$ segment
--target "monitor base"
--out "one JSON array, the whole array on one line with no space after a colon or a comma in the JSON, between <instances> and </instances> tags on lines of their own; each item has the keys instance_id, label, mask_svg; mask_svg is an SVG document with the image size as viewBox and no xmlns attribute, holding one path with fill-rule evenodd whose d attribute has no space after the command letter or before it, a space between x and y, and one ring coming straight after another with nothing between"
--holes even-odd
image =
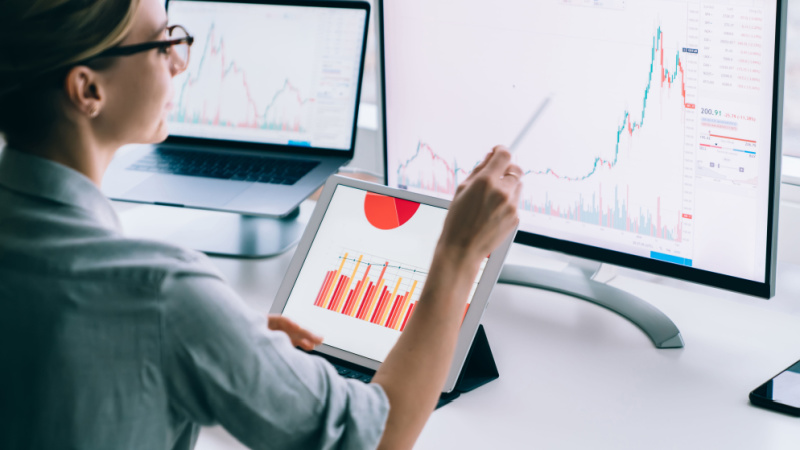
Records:
<instances>
[{"instance_id":1,"label":"monitor base","mask_svg":"<svg viewBox=\"0 0 800 450\"><path fill-rule=\"evenodd\" d=\"M508 284L532 287L553 291L583 299L604 307L624 317L640 328L651 340L656 348L681 348L685 346L679 330L669 317L655 307L638 297L619 289L594 280L584 274L574 275L526 266L506 264L503 268L498 282Z\"/></svg>"}]
</instances>

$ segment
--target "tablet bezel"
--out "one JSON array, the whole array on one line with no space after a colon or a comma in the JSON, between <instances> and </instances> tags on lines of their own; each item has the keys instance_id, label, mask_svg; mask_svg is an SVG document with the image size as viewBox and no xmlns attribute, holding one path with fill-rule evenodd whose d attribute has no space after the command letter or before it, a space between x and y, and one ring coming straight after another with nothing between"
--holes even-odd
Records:
<instances>
[{"instance_id":1,"label":"tablet bezel","mask_svg":"<svg viewBox=\"0 0 800 450\"><path fill-rule=\"evenodd\" d=\"M334 175L328 179L295 252L270 310L270 314L282 314L302 268L337 187L341 185L441 208L448 209L451 202L447 200L367 182ZM476 333L483 313L488 303L491 292L498 278L515 233L511 233L489 257L460 330L455 351L444 387L442 392L451 393L455 387ZM319 353L331 356L376 371L382 363L323 343L314 350Z\"/></svg>"}]
</instances>

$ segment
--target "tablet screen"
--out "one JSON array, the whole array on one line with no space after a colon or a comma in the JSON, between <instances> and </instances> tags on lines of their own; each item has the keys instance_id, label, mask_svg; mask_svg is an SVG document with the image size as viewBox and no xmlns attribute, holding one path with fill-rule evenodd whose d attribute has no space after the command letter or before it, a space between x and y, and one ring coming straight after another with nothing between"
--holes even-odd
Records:
<instances>
[{"instance_id":1,"label":"tablet screen","mask_svg":"<svg viewBox=\"0 0 800 450\"><path fill-rule=\"evenodd\" d=\"M309 330L324 337L326 345L382 363L412 315L422 292L438 239L443 227L447 209L382 195L339 184L335 190L284 308L283 314ZM470 292L464 315L467 311L488 259L483 262Z\"/></svg>"}]
</instances>

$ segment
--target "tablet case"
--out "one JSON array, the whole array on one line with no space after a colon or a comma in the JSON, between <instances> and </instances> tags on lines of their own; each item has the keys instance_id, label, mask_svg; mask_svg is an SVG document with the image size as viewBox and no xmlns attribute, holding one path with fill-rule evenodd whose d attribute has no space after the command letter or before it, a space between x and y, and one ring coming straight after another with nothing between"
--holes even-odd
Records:
<instances>
[{"instance_id":1,"label":"tablet case","mask_svg":"<svg viewBox=\"0 0 800 450\"><path fill-rule=\"evenodd\" d=\"M454 389L451 393L442 394L437 405L437 409L451 402L462 394L473 390L495 379L499 378L499 374L482 323L478 328Z\"/></svg>"}]
</instances>

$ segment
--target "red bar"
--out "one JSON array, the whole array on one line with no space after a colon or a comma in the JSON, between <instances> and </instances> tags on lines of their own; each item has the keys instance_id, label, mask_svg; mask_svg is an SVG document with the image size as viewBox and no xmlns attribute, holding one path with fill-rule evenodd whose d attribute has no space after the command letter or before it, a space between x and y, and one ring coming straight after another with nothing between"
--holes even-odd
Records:
<instances>
[{"instance_id":1,"label":"red bar","mask_svg":"<svg viewBox=\"0 0 800 450\"><path fill-rule=\"evenodd\" d=\"M391 294L388 292L388 288L384 288L386 289L381 293L383 294L379 297L379 301L376 307L372 317L371 322L377 324L382 314L382 310L387 306L389 298Z\"/></svg>"},{"instance_id":2,"label":"red bar","mask_svg":"<svg viewBox=\"0 0 800 450\"><path fill-rule=\"evenodd\" d=\"M402 325L399 331L403 331L410 317L412 312L416 305L416 303L414 303L410 305L408 310L406 314Z\"/></svg>"},{"instance_id":3,"label":"red bar","mask_svg":"<svg viewBox=\"0 0 800 450\"><path fill-rule=\"evenodd\" d=\"M362 306L363 310L359 314L358 318L362 320L369 320L367 317L372 306L375 302L376 290L378 289L378 285L376 282L375 284L371 283L372 285L368 290L367 296L365 296L365 300Z\"/></svg>"},{"instance_id":4,"label":"red bar","mask_svg":"<svg viewBox=\"0 0 800 450\"><path fill-rule=\"evenodd\" d=\"M314 305L316 306L320 306L321 300L326 289L325 288L328 284L331 278L333 277L334 273L333 271L328 271L325 277L320 290L316 299L315 300Z\"/></svg>"},{"instance_id":5,"label":"red bar","mask_svg":"<svg viewBox=\"0 0 800 450\"><path fill-rule=\"evenodd\" d=\"M336 310L336 304L343 289L346 282L347 277L344 275L340 275L340 278L335 290L332 298L330 303L328 307L329 310Z\"/></svg>"},{"instance_id":6,"label":"red bar","mask_svg":"<svg viewBox=\"0 0 800 450\"><path fill-rule=\"evenodd\" d=\"M371 306L374 302L373 300L378 286L372 283L371 282L372 286L368 290L367 296L365 296L365 300L361 308L362 308L357 317L362 320L368 320L367 316L369 313Z\"/></svg>"},{"instance_id":7,"label":"red bar","mask_svg":"<svg viewBox=\"0 0 800 450\"><path fill-rule=\"evenodd\" d=\"M345 302L345 305L342 310L342 314L345 314L346 309L351 306L352 306L352 301L355 294L354 290L350 290L350 291Z\"/></svg>"},{"instance_id":8,"label":"red bar","mask_svg":"<svg viewBox=\"0 0 800 450\"><path fill-rule=\"evenodd\" d=\"M346 297L347 292L345 291L350 281L350 277L345 276L344 281L342 288L339 292L336 300L337 300L336 304L333 310L338 311Z\"/></svg>"},{"instance_id":9,"label":"red bar","mask_svg":"<svg viewBox=\"0 0 800 450\"><path fill-rule=\"evenodd\" d=\"M383 290L377 293L375 301L374 300L375 307L371 315L367 320L372 322L378 314L381 304L381 302L389 287L384 286Z\"/></svg>"},{"instance_id":10,"label":"red bar","mask_svg":"<svg viewBox=\"0 0 800 450\"><path fill-rule=\"evenodd\" d=\"M353 311L356 310L357 307L359 303L358 296L358 294L360 294L362 289L363 289L364 282L362 279L357 285L354 291L354 294L353 303L348 310L347 315L352 315Z\"/></svg>"},{"instance_id":11,"label":"red bar","mask_svg":"<svg viewBox=\"0 0 800 450\"><path fill-rule=\"evenodd\" d=\"M363 320L367 320L366 317L372 307L379 299L374 298L375 292L381 284L385 272L388 266L388 260L384 265L378 278L375 284L376 287L372 294L366 298L369 300L369 304L365 310L364 317L360 318Z\"/></svg>"},{"instance_id":12,"label":"red bar","mask_svg":"<svg viewBox=\"0 0 800 450\"><path fill-rule=\"evenodd\" d=\"M323 294L322 295L319 300L319 305L320 307L324 307L324 303L326 298L326 294L330 291L331 287L335 280L336 272L337 271L330 271L330 276L324 288Z\"/></svg>"},{"instance_id":13,"label":"red bar","mask_svg":"<svg viewBox=\"0 0 800 450\"><path fill-rule=\"evenodd\" d=\"M327 309L332 310L335 302L336 295L343 285L343 280L346 276L341 274L337 282L331 295L331 298L328 304L328 305Z\"/></svg>"},{"instance_id":14,"label":"red bar","mask_svg":"<svg viewBox=\"0 0 800 450\"><path fill-rule=\"evenodd\" d=\"M402 303L402 300L405 296L401 294L402 295L397 295L388 317L384 326L391 328L391 324L394 317L397 313L397 311L400 307Z\"/></svg>"},{"instance_id":15,"label":"red bar","mask_svg":"<svg viewBox=\"0 0 800 450\"><path fill-rule=\"evenodd\" d=\"M378 303L369 321L375 324L378 317L380 317L381 310L385 304L387 298L390 294L388 292L388 286L384 286L384 288L380 295L378 299Z\"/></svg>"},{"instance_id":16,"label":"red bar","mask_svg":"<svg viewBox=\"0 0 800 450\"><path fill-rule=\"evenodd\" d=\"M362 283L363 282L359 281L354 288L350 293L343 309L342 314L349 315L354 306L356 299L356 297Z\"/></svg>"},{"instance_id":17,"label":"red bar","mask_svg":"<svg viewBox=\"0 0 800 450\"><path fill-rule=\"evenodd\" d=\"M400 319L400 314L402 313L402 309L405 305L409 295L410 295L410 291L403 295L399 302L397 311L392 315L387 325L391 328L395 328Z\"/></svg>"},{"instance_id":18,"label":"red bar","mask_svg":"<svg viewBox=\"0 0 800 450\"><path fill-rule=\"evenodd\" d=\"M357 287L355 291L356 294L360 293L360 289L363 285L365 281L366 280L372 266L371 264L368 264L365 272L362 278L358 284L357 283ZM352 311L349 311L345 313L348 315L351 315ZM355 302L355 304L358 304L358 300L356 297ZM353 310L355 307L354 305Z\"/></svg>"},{"instance_id":19,"label":"red bar","mask_svg":"<svg viewBox=\"0 0 800 450\"><path fill-rule=\"evenodd\" d=\"M735 140L743 142L754 143L755 145L756 141L754 140L750 140L725 136L717 135L713 134L709 134L710 136L719 138Z\"/></svg>"},{"instance_id":20,"label":"red bar","mask_svg":"<svg viewBox=\"0 0 800 450\"><path fill-rule=\"evenodd\" d=\"M391 293L389 293L387 288L387 291L384 296L383 302L382 302L380 311L374 322L379 325L384 325L380 323L384 315L390 307L392 302L391 297Z\"/></svg>"},{"instance_id":21,"label":"red bar","mask_svg":"<svg viewBox=\"0 0 800 450\"><path fill-rule=\"evenodd\" d=\"M332 302L332 310L337 311L341 304L342 300L346 294L345 290L347 285L349 281L349 277L345 276L342 281L341 286Z\"/></svg>"},{"instance_id":22,"label":"red bar","mask_svg":"<svg viewBox=\"0 0 800 450\"><path fill-rule=\"evenodd\" d=\"M371 298L370 297L370 294L374 287L374 283L372 282L371 281L367 288L360 307L356 315L357 318L362 319L362 315L364 314L364 311L368 303L367 299Z\"/></svg>"}]
</instances>

